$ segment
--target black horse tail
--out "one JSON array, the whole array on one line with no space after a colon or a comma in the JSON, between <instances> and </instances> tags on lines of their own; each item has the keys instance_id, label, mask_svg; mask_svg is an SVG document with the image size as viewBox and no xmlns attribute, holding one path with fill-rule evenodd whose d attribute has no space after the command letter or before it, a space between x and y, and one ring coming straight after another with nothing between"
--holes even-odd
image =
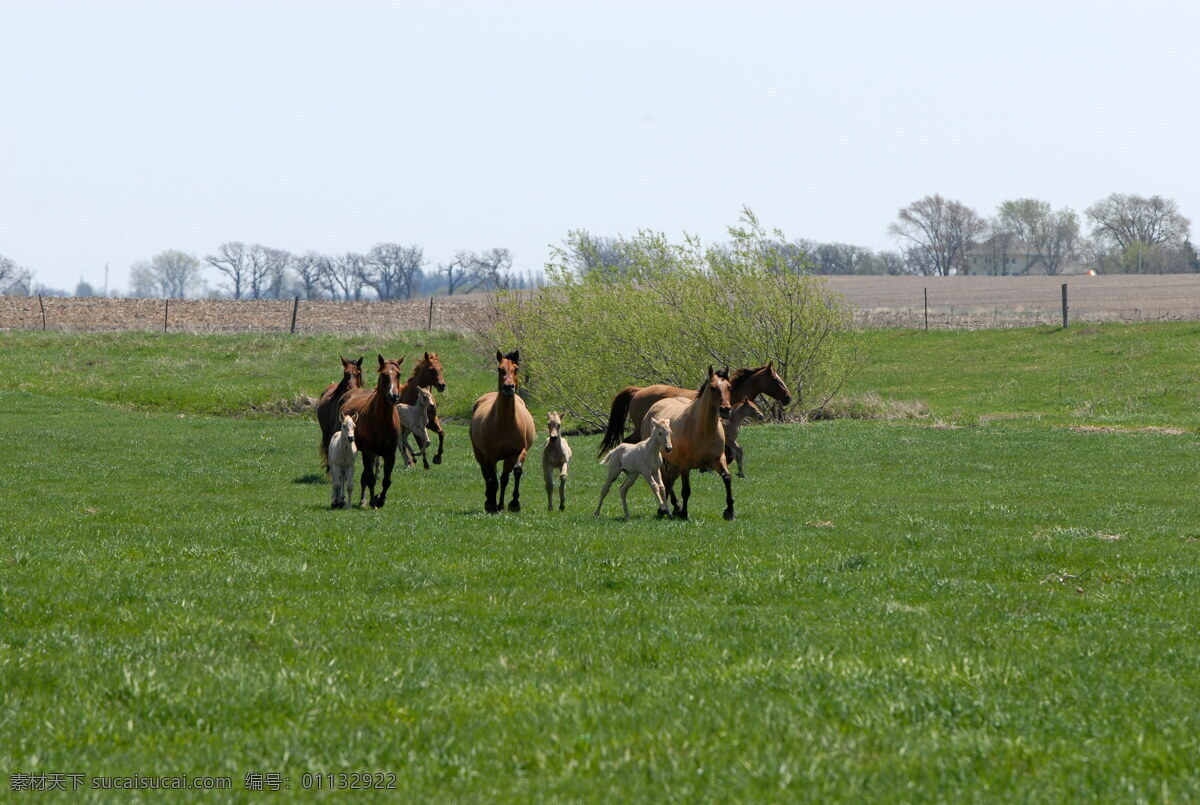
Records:
<instances>
[{"instance_id":1,"label":"black horse tail","mask_svg":"<svg viewBox=\"0 0 1200 805\"><path fill-rule=\"evenodd\" d=\"M640 387L631 386L622 390L615 396L612 404L608 426L599 448L598 455L602 455L607 451L613 449L623 441L626 419L633 395L640 390Z\"/></svg>"}]
</instances>

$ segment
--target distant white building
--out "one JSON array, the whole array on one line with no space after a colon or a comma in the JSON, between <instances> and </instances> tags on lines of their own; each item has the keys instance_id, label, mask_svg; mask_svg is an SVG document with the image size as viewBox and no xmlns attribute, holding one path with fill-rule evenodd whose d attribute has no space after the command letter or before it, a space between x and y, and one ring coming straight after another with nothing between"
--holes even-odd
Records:
<instances>
[{"instance_id":1,"label":"distant white building","mask_svg":"<svg viewBox=\"0 0 1200 805\"><path fill-rule=\"evenodd\" d=\"M1035 249L1024 242L1014 238L1005 241L994 237L973 246L965 253L963 261L965 273L971 275L999 276L1004 275L1046 275L1046 267ZM1086 268L1077 258L1065 258L1060 265L1058 275L1084 274Z\"/></svg>"}]
</instances>

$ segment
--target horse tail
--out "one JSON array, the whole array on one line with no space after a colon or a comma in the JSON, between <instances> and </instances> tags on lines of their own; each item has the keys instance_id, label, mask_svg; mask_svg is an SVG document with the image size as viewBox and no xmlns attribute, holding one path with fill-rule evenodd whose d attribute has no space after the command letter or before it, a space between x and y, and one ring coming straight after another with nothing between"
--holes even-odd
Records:
<instances>
[{"instance_id":1,"label":"horse tail","mask_svg":"<svg viewBox=\"0 0 1200 805\"><path fill-rule=\"evenodd\" d=\"M330 470L330 465L328 455L328 440L323 433L319 451L322 462L323 468L326 474L329 474Z\"/></svg>"},{"instance_id":2,"label":"horse tail","mask_svg":"<svg viewBox=\"0 0 1200 805\"><path fill-rule=\"evenodd\" d=\"M622 442L624 437L625 422L634 394L639 391L641 387L631 386L624 389L615 396L612 404L609 421L604 438L600 444L598 454L603 454L606 450L610 450Z\"/></svg>"}]
</instances>

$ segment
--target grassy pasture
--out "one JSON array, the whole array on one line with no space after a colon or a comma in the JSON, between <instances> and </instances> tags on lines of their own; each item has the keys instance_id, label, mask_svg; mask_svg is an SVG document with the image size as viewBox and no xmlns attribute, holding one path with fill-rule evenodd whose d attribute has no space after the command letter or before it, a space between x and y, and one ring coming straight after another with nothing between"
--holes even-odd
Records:
<instances>
[{"instance_id":1,"label":"grassy pasture","mask_svg":"<svg viewBox=\"0 0 1200 805\"><path fill-rule=\"evenodd\" d=\"M711 474L695 479L692 523L656 522L644 482L630 492L634 519L621 523L614 493L601 520L591 518L602 475L593 458L597 437L576 437L567 513L547 513L535 460L525 482L521 515L484 516L482 487L462 424L450 425L444 466L399 473L384 511L328 511L329 486L316 472L316 424L283 404L329 383L337 353L407 355L435 347L448 367L444 412L463 412L493 377L456 339L370 341L329 337L3 334L0 350L0 730L0 771L232 775L236 793L246 772L284 772L298 800L304 772L394 771L403 800L870 801L1188 801L1200 797L1200 680L1200 515L1195 324L1067 332L870 333L872 362L846 391L925 401L930 418L913 422L848 421L745 429L749 479L735 482L739 519L722 522L722 484ZM1075 367L1069 396L1052 395L1067 367Z\"/></svg>"}]
</instances>

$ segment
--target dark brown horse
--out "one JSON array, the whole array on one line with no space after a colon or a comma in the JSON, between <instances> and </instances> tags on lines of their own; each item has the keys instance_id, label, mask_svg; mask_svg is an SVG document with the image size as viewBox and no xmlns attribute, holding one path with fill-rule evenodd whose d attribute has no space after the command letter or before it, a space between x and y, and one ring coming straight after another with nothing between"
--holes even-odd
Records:
<instances>
[{"instance_id":1,"label":"dark brown horse","mask_svg":"<svg viewBox=\"0 0 1200 805\"><path fill-rule=\"evenodd\" d=\"M343 376L340 382L329 384L319 398L316 413L322 433L320 451L324 468L329 472L328 447L331 437L340 429L341 419L339 412L342 398L348 391L362 387L361 368L363 357L354 362L341 357Z\"/></svg>"},{"instance_id":2,"label":"dark brown horse","mask_svg":"<svg viewBox=\"0 0 1200 805\"><path fill-rule=\"evenodd\" d=\"M378 380L375 389L359 389L348 392L342 400L341 415L357 416L356 440L362 460L360 507L369 489L371 508L380 508L384 506L401 433L401 424L395 406L399 401L400 369L403 360L386 360L379 354ZM374 490L376 476L375 461L377 456L384 458L384 476L380 493L377 497Z\"/></svg>"},{"instance_id":3,"label":"dark brown horse","mask_svg":"<svg viewBox=\"0 0 1200 805\"><path fill-rule=\"evenodd\" d=\"M663 452L663 480L672 504L674 517L688 520L688 502L691 494L690 473L693 469L713 469L723 478L726 491L726 508L723 515L726 520L734 520L734 502L730 475L725 454L725 437L723 421L729 417L731 404L730 382L709 366L707 380L692 399L675 396L660 400L651 407L642 423L641 438L649 438L655 421L669 419L673 448L669 453ZM674 495L674 481L682 475L682 507Z\"/></svg>"},{"instance_id":4,"label":"dark brown horse","mask_svg":"<svg viewBox=\"0 0 1200 805\"><path fill-rule=\"evenodd\" d=\"M535 439L535 423L518 393L519 351L514 351L503 356L497 349L498 390L483 395L474 403L470 425L471 443L485 482L485 511L491 514L502 512L505 492L510 473L514 473L514 489L508 511L520 512L519 487L527 452ZM503 460L502 476L497 481L496 464Z\"/></svg>"},{"instance_id":5,"label":"dark brown horse","mask_svg":"<svg viewBox=\"0 0 1200 805\"><path fill-rule=\"evenodd\" d=\"M418 388L435 388L440 392L444 392L446 387L442 368L437 353L425 352L423 358L416 363L408 379L400 388L400 401L407 405L415 404L418 396ZM437 453L433 456L433 463L438 464L442 462L444 439L444 431L438 419L436 405L429 410L428 429L437 433L439 441ZM429 464L423 451L422 458L424 468L429 470Z\"/></svg>"},{"instance_id":6,"label":"dark brown horse","mask_svg":"<svg viewBox=\"0 0 1200 805\"><path fill-rule=\"evenodd\" d=\"M641 439L642 423L648 410L658 401L671 397L683 397L694 400L698 395L695 390L659 384L645 387L629 386L614 396L607 430L598 450L601 455L623 441L636 442ZM785 406L791 404L792 396L789 390L774 368L772 360L762 367L737 369L729 379L731 383L731 405L735 407L748 398L752 400L760 394L765 394L779 401ZM627 415L634 427L629 438L624 437L625 422Z\"/></svg>"}]
</instances>

